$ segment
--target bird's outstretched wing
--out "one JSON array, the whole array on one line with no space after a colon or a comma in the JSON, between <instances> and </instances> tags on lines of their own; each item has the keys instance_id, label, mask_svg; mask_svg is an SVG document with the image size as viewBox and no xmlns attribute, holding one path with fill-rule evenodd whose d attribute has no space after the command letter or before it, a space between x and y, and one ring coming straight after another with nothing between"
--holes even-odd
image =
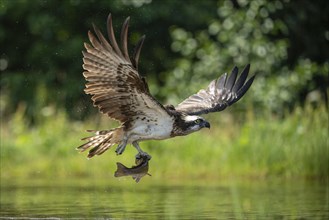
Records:
<instances>
[{"instance_id":1,"label":"bird's outstretched wing","mask_svg":"<svg viewBox=\"0 0 329 220\"><path fill-rule=\"evenodd\" d=\"M116 41L112 24L112 18L110 13L107 20L107 27L109 43L98 28L94 26L94 30L96 37L90 30L88 34L91 45L87 43L84 44L86 51L83 51L83 66L84 70L83 75L88 82L84 91L88 94L92 95L94 106L97 106L101 112L112 118L120 121L124 123L130 120L137 115L152 116L162 114L167 114L165 108L159 103L153 97L149 92L148 86L144 78L139 75L138 70L138 62L141 49L144 40L144 36L138 41L131 60L129 56L127 46L127 40L129 16L125 21L122 27L121 34L121 50Z\"/></svg>"},{"instance_id":2,"label":"bird's outstretched wing","mask_svg":"<svg viewBox=\"0 0 329 220\"><path fill-rule=\"evenodd\" d=\"M231 105L239 100L247 91L250 87L254 80L255 76L253 76L247 81L246 81L250 67L249 63L244 69L241 74L237 80L238 71L238 67L234 67L229 77L228 77L226 73L217 79L212 81L209 85L206 90L202 89L198 93L191 96L186 99L177 106L175 110L191 115L197 115L206 114L212 112L216 112L224 110L226 107Z\"/></svg>"}]
</instances>

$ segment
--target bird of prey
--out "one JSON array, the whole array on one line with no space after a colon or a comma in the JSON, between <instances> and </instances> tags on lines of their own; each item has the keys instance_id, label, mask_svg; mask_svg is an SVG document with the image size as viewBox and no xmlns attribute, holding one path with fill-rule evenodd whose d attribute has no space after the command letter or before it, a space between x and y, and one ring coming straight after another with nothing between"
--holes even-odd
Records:
<instances>
[{"instance_id":1,"label":"bird of prey","mask_svg":"<svg viewBox=\"0 0 329 220\"><path fill-rule=\"evenodd\" d=\"M135 158L152 158L140 148L139 142L147 140L159 140L188 135L203 128L210 128L210 123L199 115L222 111L227 107L238 101L247 91L253 82L255 76L250 77L247 81L250 64L246 66L238 78L238 68L234 67L230 75L224 74L217 79L213 80L206 89L203 89L187 98L175 107L172 105L163 105L159 102L151 95L145 78L140 75L138 71L138 61L145 36L141 37L135 48L133 55L129 57L127 46L128 25L130 18L128 17L122 26L120 48L117 42L114 33L112 23L112 17L110 13L107 19L107 27L108 41L98 28L93 25L95 35L89 30L88 35L91 44L86 43L84 44L86 51L83 51L83 74L87 82L85 90L85 94L90 94L94 105L98 107L101 113L108 115L111 118L120 121L122 126L108 130L95 131L93 136L82 139L87 142L77 148L81 152L90 149L88 158L102 154L112 146L117 145L116 152L118 155L124 152L126 145L131 144L139 151Z\"/></svg>"}]
</instances>

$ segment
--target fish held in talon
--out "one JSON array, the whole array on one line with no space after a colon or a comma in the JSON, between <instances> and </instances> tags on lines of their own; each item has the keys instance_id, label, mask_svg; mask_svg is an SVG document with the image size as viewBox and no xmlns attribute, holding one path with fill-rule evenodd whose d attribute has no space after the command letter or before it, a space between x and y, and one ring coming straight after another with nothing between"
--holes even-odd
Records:
<instances>
[{"instance_id":1,"label":"fish held in talon","mask_svg":"<svg viewBox=\"0 0 329 220\"><path fill-rule=\"evenodd\" d=\"M135 164L138 165L141 163L143 163L143 162L151 160L152 156L145 152L141 153L139 152L135 157Z\"/></svg>"},{"instance_id":2,"label":"fish held in talon","mask_svg":"<svg viewBox=\"0 0 329 220\"><path fill-rule=\"evenodd\" d=\"M148 159L141 159L141 160L138 165L134 166L133 166L130 168L127 167L121 163L117 162L117 169L114 174L115 177L132 176L132 177L136 182L137 183L146 175L150 176L152 175L148 173L149 167Z\"/></svg>"},{"instance_id":3,"label":"fish held in talon","mask_svg":"<svg viewBox=\"0 0 329 220\"><path fill-rule=\"evenodd\" d=\"M201 115L222 111L242 98L253 83L255 76L248 77L250 67L248 63L239 75L237 66L233 68L230 74L224 74L210 82L207 88L202 89L188 97L176 106L162 104L150 93L147 81L139 72L138 63L142 46L146 36L141 37L135 48L134 53L130 56L128 52L128 29L130 18L126 19L122 26L120 44L116 40L112 23L112 15L110 14L107 20L107 29L108 37L106 38L98 28L93 25L93 31L88 32L90 43L84 43L85 51L83 51L83 75L87 82L84 91L91 96L94 106L99 108L100 112L121 123L120 127L101 131L95 131L93 136L83 139L86 142L76 149L82 152L89 150L88 158L102 154L113 146L117 145L116 153L119 155L123 153L127 145L133 145L141 156L145 153L139 146L140 142L148 140L160 140L172 138L178 136L185 136L211 126ZM148 158L141 161L136 161L137 167L127 168L119 163L117 175L128 174L137 170L148 167Z\"/></svg>"}]
</instances>

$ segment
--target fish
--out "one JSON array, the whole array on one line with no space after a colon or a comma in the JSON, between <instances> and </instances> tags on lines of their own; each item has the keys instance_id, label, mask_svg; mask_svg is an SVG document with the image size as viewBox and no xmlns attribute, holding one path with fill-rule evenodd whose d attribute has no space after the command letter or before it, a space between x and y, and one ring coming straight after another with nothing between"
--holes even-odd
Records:
<instances>
[{"instance_id":1,"label":"fish","mask_svg":"<svg viewBox=\"0 0 329 220\"><path fill-rule=\"evenodd\" d=\"M149 165L148 160L149 162L149 158L142 158L142 160L136 161L136 164L138 165L133 166L130 168L126 167L126 166L119 162L115 163L117 164L117 169L114 174L114 177L133 176L132 177L136 182L137 183L146 175L150 176L152 175L148 173Z\"/></svg>"}]
</instances>

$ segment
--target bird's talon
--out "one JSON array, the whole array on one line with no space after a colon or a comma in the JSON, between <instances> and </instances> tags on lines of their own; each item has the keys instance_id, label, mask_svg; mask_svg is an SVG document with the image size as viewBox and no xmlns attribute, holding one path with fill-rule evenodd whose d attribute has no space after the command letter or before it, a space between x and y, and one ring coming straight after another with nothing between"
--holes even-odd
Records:
<instances>
[{"instance_id":1,"label":"bird's talon","mask_svg":"<svg viewBox=\"0 0 329 220\"><path fill-rule=\"evenodd\" d=\"M121 150L117 148L115 151L116 153L116 155L121 155L122 153L122 151Z\"/></svg>"},{"instance_id":2,"label":"bird's talon","mask_svg":"<svg viewBox=\"0 0 329 220\"><path fill-rule=\"evenodd\" d=\"M151 155L148 154L144 152L141 153L140 151L135 157L136 161L135 159L135 162L137 165L145 161L148 161L152 158Z\"/></svg>"},{"instance_id":3,"label":"bird's talon","mask_svg":"<svg viewBox=\"0 0 329 220\"><path fill-rule=\"evenodd\" d=\"M117 155L121 155L124 151L126 146L126 142L122 142L124 143L120 143L117 147L115 151Z\"/></svg>"}]
</instances>

